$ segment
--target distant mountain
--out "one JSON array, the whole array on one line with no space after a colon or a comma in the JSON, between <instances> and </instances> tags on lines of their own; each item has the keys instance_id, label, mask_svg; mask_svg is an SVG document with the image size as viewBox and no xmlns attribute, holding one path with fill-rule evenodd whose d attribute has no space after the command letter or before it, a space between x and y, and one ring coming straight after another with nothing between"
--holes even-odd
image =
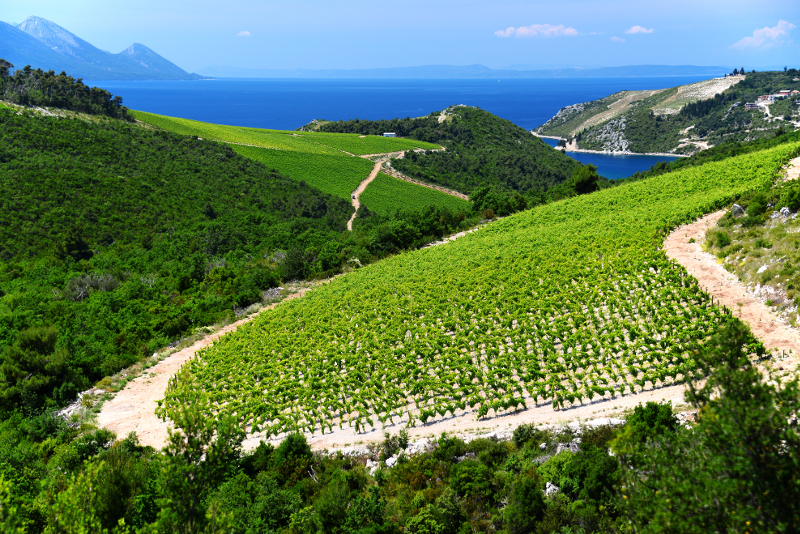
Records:
<instances>
[{"instance_id":1,"label":"distant mountain","mask_svg":"<svg viewBox=\"0 0 800 534\"><path fill-rule=\"evenodd\" d=\"M365 79L499 79L532 78L648 77L665 76L720 76L731 71L728 67L680 65L682 66L644 65L595 68L566 68L531 70L519 70L512 68L500 70L477 64L465 66L437 65L397 68L333 70L285 69L251 69L219 66L206 68L201 71L204 75L218 77L247 78L292 78Z\"/></svg>"},{"instance_id":2,"label":"distant mountain","mask_svg":"<svg viewBox=\"0 0 800 534\"><path fill-rule=\"evenodd\" d=\"M144 79L154 80L161 79L202 79L200 75L188 73L143 45L135 43L117 55L101 50L56 24L43 18L32 16L16 26L0 22L0 57L9 61L18 68L28 65L45 70L65 71L73 77L97 80Z\"/></svg>"}]
</instances>

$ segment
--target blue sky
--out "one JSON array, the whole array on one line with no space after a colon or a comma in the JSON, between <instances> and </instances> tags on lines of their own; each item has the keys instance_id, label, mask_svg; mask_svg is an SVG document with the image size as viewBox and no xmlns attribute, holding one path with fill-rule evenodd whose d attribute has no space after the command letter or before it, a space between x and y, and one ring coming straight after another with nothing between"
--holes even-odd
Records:
<instances>
[{"instance_id":1,"label":"blue sky","mask_svg":"<svg viewBox=\"0 0 800 534\"><path fill-rule=\"evenodd\" d=\"M118 52L134 42L143 43L190 72L210 66L330 69L397 67L436 64L465 65L479 63L494 68L523 64L537 66L613 66L639 64L671 64L718 65L761 69L786 65L800 68L800 1L740 0L603 1L567 0L552 1L418 0L393 1L383 0L283 0L135 0L24 0L0 7L0 20L18 23L31 14L49 19L104 50Z\"/></svg>"}]
</instances>

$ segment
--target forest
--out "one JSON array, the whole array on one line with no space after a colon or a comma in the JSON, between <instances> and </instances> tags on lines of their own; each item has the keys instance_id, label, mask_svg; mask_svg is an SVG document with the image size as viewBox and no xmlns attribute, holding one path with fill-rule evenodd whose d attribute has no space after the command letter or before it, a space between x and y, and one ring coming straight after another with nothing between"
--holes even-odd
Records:
<instances>
[{"instance_id":1,"label":"forest","mask_svg":"<svg viewBox=\"0 0 800 534\"><path fill-rule=\"evenodd\" d=\"M110 92L97 87L88 88L82 80L71 77L64 72L57 75L51 70L46 72L41 69L33 69L29 66L14 70L14 65L0 58L0 99L23 106L45 106L96 115L101 115L129 121L133 121L133 117L128 112L127 108L122 105L122 96L112 96Z\"/></svg>"}]
</instances>

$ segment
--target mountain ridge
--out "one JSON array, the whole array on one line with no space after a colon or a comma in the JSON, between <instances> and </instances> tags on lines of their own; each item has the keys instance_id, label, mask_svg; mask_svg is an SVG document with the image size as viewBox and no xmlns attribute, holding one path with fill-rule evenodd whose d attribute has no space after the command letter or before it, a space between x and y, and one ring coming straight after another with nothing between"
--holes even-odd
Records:
<instances>
[{"instance_id":1,"label":"mountain ridge","mask_svg":"<svg viewBox=\"0 0 800 534\"><path fill-rule=\"evenodd\" d=\"M187 72L144 45L135 43L121 52L116 54L102 50L53 22L37 16L30 16L21 23L14 25L0 22L0 56L20 68L27 65L44 70L67 71L78 78L119 80L148 79L190 80L204 78L199 75Z\"/></svg>"},{"instance_id":2,"label":"mountain ridge","mask_svg":"<svg viewBox=\"0 0 800 534\"><path fill-rule=\"evenodd\" d=\"M428 65L409 67L366 69L259 69L218 66L213 66L200 70L203 75L218 77L263 78L365 79L492 79L623 77L685 76L689 75L706 76L721 76L731 71L728 67L683 65L674 66L664 65L639 65L593 68L567 68L534 70L494 69L478 64L464 66L444 65Z\"/></svg>"}]
</instances>

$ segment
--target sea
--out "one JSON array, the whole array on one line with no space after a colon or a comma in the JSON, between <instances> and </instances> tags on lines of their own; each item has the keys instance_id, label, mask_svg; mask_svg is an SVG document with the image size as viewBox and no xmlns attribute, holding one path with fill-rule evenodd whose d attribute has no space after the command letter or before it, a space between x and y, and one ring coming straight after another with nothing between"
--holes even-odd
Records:
<instances>
[{"instance_id":1,"label":"sea","mask_svg":"<svg viewBox=\"0 0 800 534\"><path fill-rule=\"evenodd\" d=\"M583 78L475 80L410 80L226 79L191 81L94 81L85 83L102 87L123 98L123 104L132 109L207 122L248 127L287 130L294 130L316 119L332 120L367 119L372 120L423 116L456 104L462 104L479 107L529 130L536 128L552 117L564 106L599 99L621 90L659 89L697 82L709 78L694 76L668 77ZM599 174L611 179L624 178L662 161L671 161L677 158L662 156L629 156L577 153L569 153L577 161L598 165ZM552 146L556 141L546 140Z\"/></svg>"}]
</instances>

